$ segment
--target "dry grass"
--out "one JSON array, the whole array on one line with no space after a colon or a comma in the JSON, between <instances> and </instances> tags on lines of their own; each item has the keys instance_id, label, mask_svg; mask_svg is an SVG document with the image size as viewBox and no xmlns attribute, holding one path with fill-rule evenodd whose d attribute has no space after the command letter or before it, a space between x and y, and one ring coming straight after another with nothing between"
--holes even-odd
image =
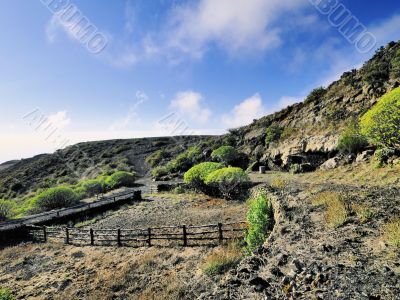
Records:
<instances>
[{"instance_id":1,"label":"dry grass","mask_svg":"<svg viewBox=\"0 0 400 300\"><path fill-rule=\"evenodd\" d=\"M158 198L174 200L201 200L209 198L209 196L202 194L189 193L179 194L174 193L170 192L171 193L161 193L151 194L153 193L145 194L142 196L145 198Z\"/></svg>"},{"instance_id":2,"label":"dry grass","mask_svg":"<svg viewBox=\"0 0 400 300\"><path fill-rule=\"evenodd\" d=\"M325 219L326 223L329 228L337 228L344 224L348 217L348 210L346 204L342 195L336 192L326 191L327 192L322 192L316 195L311 201L313 206L320 206L322 205L326 207L325 215Z\"/></svg>"},{"instance_id":3,"label":"dry grass","mask_svg":"<svg viewBox=\"0 0 400 300\"><path fill-rule=\"evenodd\" d=\"M227 246L216 249L209 255L206 257L202 266L202 271L206 274L212 276L224 273L236 265L240 260L243 256L243 250L240 246L239 242L230 242Z\"/></svg>"},{"instance_id":4,"label":"dry grass","mask_svg":"<svg viewBox=\"0 0 400 300\"><path fill-rule=\"evenodd\" d=\"M270 186L277 189L284 189L287 185L287 181L282 179L283 178L278 177L276 177L272 179L270 183Z\"/></svg>"},{"instance_id":5,"label":"dry grass","mask_svg":"<svg viewBox=\"0 0 400 300\"><path fill-rule=\"evenodd\" d=\"M365 223L373 219L377 214L377 210L368 205L362 204L352 204L351 208L352 210L356 215L358 219L361 223Z\"/></svg>"},{"instance_id":6,"label":"dry grass","mask_svg":"<svg viewBox=\"0 0 400 300\"><path fill-rule=\"evenodd\" d=\"M400 218L398 218L385 225L383 229L383 236L385 241L390 245L396 248L400 248Z\"/></svg>"}]
</instances>

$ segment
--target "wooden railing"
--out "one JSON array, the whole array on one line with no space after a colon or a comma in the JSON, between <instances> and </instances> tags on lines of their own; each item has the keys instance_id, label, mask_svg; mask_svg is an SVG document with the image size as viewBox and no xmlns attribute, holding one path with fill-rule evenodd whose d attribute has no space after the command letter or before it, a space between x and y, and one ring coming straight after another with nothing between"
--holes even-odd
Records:
<instances>
[{"instance_id":1,"label":"wooden railing","mask_svg":"<svg viewBox=\"0 0 400 300\"><path fill-rule=\"evenodd\" d=\"M84 203L74 206L33 215L26 217L10 221L0 223L0 231L6 231L21 228L28 225L43 224L43 223L74 215L75 214L87 211L114 203L122 202L137 197L141 198L140 191L135 191L131 191L115 194L101 198L97 201L89 203Z\"/></svg>"},{"instance_id":2,"label":"wooden railing","mask_svg":"<svg viewBox=\"0 0 400 300\"><path fill-rule=\"evenodd\" d=\"M84 229L36 226L29 226L28 228L31 235L36 241L46 242L53 239L62 241L67 244L77 245L122 246L140 247L141 246L167 246L172 244L184 246L195 246L218 243L221 244L225 241L233 239L243 239L247 230L246 222L235 222L237 223L215 224L196 226L188 226L184 225L176 226L171 226L153 227L137 229L125 229L121 228L115 229Z\"/></svg>"}]
</instances>

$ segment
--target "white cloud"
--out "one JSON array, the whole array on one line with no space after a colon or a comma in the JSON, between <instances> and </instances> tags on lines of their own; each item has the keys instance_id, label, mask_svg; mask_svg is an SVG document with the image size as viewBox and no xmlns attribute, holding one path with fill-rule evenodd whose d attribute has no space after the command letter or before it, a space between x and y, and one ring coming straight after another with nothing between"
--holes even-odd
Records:
<instances>
[{"instance_id":1,"label":"white cloud","mask_svg":"<svg viewBox=\"0 0 400 300\"><path fill-rule=\"evenodd\" d=\"M200 123L204 123L208 121L211 115L211 111L204 105L204 99L202 95L198 93L191 91L186 91L182 92L179 92L173 100L171 101L170 106L171 109L176 109L181 114L188 117L196 122Z\"/></svg>"},{"instance_id":2,"label":"white cloud","mask_svg":"<svg viewBox=\"0 0 400 300\"><path fill-rule=\"evenodd\" d=\"M67 116L67 112L65 111L60 111L53 114L49 115L47 119L47 123L48 123L60 130L65 128L71 123L71 119Z\"/></svg>"},{"instance_id":3,"label":"white cloud","mask_svg":"<svg viewBox=\"0 0 400 300\"><path fill-rule=\"evenodd\" d=\"M267 111L264 106L262 100L261 96L257 93L251 97L246 99L242 102L234 107L232 111L228 114L222 116L222 121L224 125L231 128L249 124L255 119L259 118L267 114Z\"/></svg>"},{"instance_id":4,"label":"white cloud","mask_svg":"<svg viewBox=\"0 0 400 300\"><path fill-rule=\"evenodd\" d=\"M279 110L287 107L292 105L296 103L302 102L304 98L302 97L282 96L284 97L281 97L278 103L277 111L278 110Z\"/></svg>"},{"instance_id":5,"label":"white cloud","mask_svg":"<svg viewBox=\"0 0 400 300\"><path fill-rule=\"evenodd\" d=\"M141 91L137 91L135 95L136 99L135 103L129 107L128 113L123 117L115 121L109 128L110 131L116 131L127 130L133 125L140 123L140 119L138 116L138 107L145 102L149 100L149 98L145 92Z\"/></svg>"},{"instance_id":6,"label":"white cloud","mask_svg":"<svg viewBox=\"0 0 400 300\"><path fill-rule=\"evenodd\" d=\"M381 23L375 24L371 27L369 29L375 36L377 39L378 44L382 45L387 43L391 41L396 41L400 39L400 34L399 30L400 26L400 15L398 14L397 14L388 19L382 21Z\"/></svg>"},{"instance_id":7,"label":"white cloud","mask_svg":"<svg viewBox=\"0 0 400 300\"><path fill-rule=\"evenodd\" d=\"M189 5L176 7L172 14L170 24L167 28L167 47L189 55L195 58L201 58L204 53L210 45L216 44L230 53L234 54L243 50L248 52L257 51L262 51L279 45L281 41L280 35L281 27L275 26L274 22L280 19L283 13L290 11L296 11L299 7L308 5L307 1L297 0L249 0L245 1L241 0L201 0L196 5L188 6Z\"/></svg>"}]
</instances>

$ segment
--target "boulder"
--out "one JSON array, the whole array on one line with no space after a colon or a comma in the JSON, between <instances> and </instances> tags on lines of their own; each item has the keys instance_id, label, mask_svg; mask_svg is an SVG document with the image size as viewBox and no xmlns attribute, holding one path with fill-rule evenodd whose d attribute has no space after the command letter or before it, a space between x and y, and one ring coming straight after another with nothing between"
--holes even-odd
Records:
<instances>
[{"instance_id":1,"label":"boulder","mask_svg":"<svg viewBox=\"0 0 400 300\"><path fill-rule=\"evenodd\" d=\"M374 153L374 151L372 150L368 150L364 151L360 154L357 156L356 161L358 163L365 162L369 161L371 157Z\"/></svg>"},{"instance_id":2,"label":"boulder","mask_svg":"<svg viewBox=\"0 0 400 300\"><path fill-rule=\"evenodd\" d=\"M320 169L323 170L329 170L334 169L340 166L340 159L339 157L335 157L328 160L320 166Z\"/></svg>"}]
</instances>

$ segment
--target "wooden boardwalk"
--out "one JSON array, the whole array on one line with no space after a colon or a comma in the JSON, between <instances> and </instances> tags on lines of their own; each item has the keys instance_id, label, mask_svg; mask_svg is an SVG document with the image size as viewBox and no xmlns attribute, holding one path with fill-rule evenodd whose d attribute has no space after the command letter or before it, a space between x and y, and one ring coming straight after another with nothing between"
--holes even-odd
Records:
<instances>
[{"instance_id":1,"label":"wooden boardwalk","mask_svg":"<svg viewBox=\"0 0 400 300\"><path fill-rule=\"evenodd\" d=\"M111 205L125 202L130 199L141 198L141 192L136 190L131 190L131 191L114 194L110 196L101 198L97 201L89 203L85 203L71 207L67 208L60 209L33 215L22 218L0 223L0 232L9 231L24 228L25 226L41 224L66 218L80 213L87 212L107 206Z\"/></svg>"}]
</instances>

